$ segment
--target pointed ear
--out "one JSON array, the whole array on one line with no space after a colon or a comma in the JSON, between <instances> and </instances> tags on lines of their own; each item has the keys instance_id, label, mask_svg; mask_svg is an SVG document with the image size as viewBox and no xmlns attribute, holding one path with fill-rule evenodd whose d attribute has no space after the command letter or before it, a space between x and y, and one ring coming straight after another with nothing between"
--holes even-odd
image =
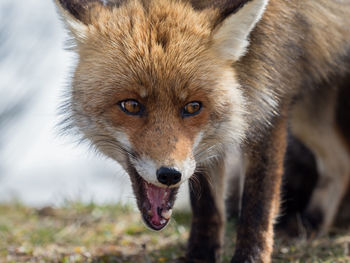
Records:
<instances>
[{"instance_id":1,"label":"pointed ear","mask_svg":"<svg viewBox=\"0 0 350 263\"><path fill-rule=\"evenodd\" d=\"M256 24L261 18L268 2L268 0L253 0L237 1L231 0L226 2L227 8L221 7L219 10L221 17L218 24L213 31L213 48L221 57L232 62L239 60L244 55L249 44L249 36Z\"/></svg>"},{"instance_id":2,"label":"pointed ear","mask_svg":"<svg viewBox=\"0 0 350 263\"><path fill-rule=\"evenodd\" d=\"M96 12L98 8L102 8L110 5L108 1L98 0L55 0L57 7L58 5L59 12L63 18L66 23L68 27L76 37L84 37L88 26L91 22L94 15L94 9Z\"/></svg>"}]
</instances>

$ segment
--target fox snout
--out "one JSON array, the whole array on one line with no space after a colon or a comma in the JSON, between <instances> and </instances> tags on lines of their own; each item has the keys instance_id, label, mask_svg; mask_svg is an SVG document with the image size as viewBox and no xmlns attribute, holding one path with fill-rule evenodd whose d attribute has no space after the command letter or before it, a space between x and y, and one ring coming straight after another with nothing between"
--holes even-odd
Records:
<instances>
[{"instance_id":1,"label":"fox snout","mask_svg":"<svg viewBox=\"0 0 350 263\"><path fill-rule=\"evenodd\" d=\"M165 185L170 186L175 185L181 181L181 176L182 176L181 172L180 172L173 168L163 167L162 167L156 171L158 181L159 182Z\"/></svg>"},{"instance_id":2,"label":"fox snout","mask_svg":"<svg viewBox=\"0 0 350 263\"><path fill-rule=\"evenodd\" d=\"M175 113L168 113L166 117L160 117L155 112L148 115L149 123L131 131L126 131L126 136L129 138L130 148L134 155L130 159L130 163L135 169L138 174L147 182L159 187L177 187L192 176L196 167L196 162L194 156L194 152L195 148L194 141L196 134L191 134L178 118Z\"/></svg>"},{"instance_id":3,"label":"fox snout","mask_svg":"<svg viewBox=\"0 0 350 263\"><path fill-rule=\"evenodd\" d=\"M164 164L158 164L153 160L149 158L145 157L140 158L131 160L131 162L138 174L147 182L160 187L178 187L182 183L191 177L195 170L196 165L193 158L187 158L182 161L172 162L174 165L170 165L168 161Z\"/></svg>"},{"instance_id":4,"label":"fox snout","mask_svg":"<svg viewBox=\"0 0 350 263\"><path fill-rule=\"evenodd\" d=\"M157 128L156 131L161 131L162 137L150 135L149 131L153 129L148 128L148 132L144 131L142 134L146 137L137 136L138 140L131 140L131 147L135 150L135 154L129 157L129 172L133 185L139 208L146 225L155 230L159 230L165 227L168 223L170 219L176 195L180 185L191 177L195 173L196 163L193 156L192 145L189 140L186 140L178 134L176 136L168 130L166 133Z\"/></svg>"}]
</instances>

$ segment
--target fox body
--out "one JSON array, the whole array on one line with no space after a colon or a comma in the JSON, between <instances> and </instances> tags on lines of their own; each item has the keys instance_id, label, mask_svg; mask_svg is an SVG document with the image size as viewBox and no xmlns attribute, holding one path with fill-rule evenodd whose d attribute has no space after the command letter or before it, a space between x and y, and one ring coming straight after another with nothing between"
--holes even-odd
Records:
<instances>
[{"instance_id":1,"label":"fox body","mask_svg":"<svg viewBox=\"0 0 350 263\"><path fill-rule=\"evenodd\" d=\"M56 0L58 7L74 39L73 46L79 57L73 78L71 93L66 108L68 117L65 123L68 128L74 127L101 152L119 162L129 174L140 211L146 224L157 231L168 223L179 185L188 180L192 181L191 194L193 221L185 262L219 262L225 218L224 211L225 174L224 161L230 148L240 149L243 153L245 177L236 249L232 262L269 262L273 245L273 223L279 209L280 187L286 143L287 125L315 153L321 173L328 183L320 182L310 202L309 212L317 211L324 214L320 229L326 229L332 221L350 175L349 150L345 145L346 137L335 119L337 92L336 83L348 75L350 52L350 1L320 0L301 1L253 0L178 1L174 0L79 0Z\"/></svg>"}]
</instances>

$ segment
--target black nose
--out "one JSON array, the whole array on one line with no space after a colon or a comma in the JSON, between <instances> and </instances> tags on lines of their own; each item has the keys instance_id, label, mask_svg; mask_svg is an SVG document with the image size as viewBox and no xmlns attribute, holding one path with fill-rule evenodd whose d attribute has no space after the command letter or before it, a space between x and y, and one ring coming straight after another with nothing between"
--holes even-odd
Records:
<instances>
[{"instance_id":1,"label":"black nose","mask_svg":"<svg viewBox=\"0 0 350 263\"><path fill-rule=\"evenodd\" d=\"M161 167L161 168L157 170L157 178L160 183L170 186L178 183L181 179L181 173L178 171L174 169L165 167Z\"/></svg>"}]
</instances>

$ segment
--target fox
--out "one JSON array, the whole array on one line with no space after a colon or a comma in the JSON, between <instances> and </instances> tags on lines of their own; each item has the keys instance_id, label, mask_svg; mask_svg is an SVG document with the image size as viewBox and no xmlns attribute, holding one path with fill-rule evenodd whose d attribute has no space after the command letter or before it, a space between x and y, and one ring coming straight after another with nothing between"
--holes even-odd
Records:
<instances>
[{"instance_id":1,"label":"fox","mask_svg":"<svg viewBox=\"0 0 350 263\"><path fill-rule=\"evenodd\" d=\"M279 212L284 155L286 150L288 129L314 153L320 177L305 212L311 217L318 216L320 232L326 231L333 219L348 184L350 175L350 160L347 113L336 114L336 107L339 96L338 86L348 78L350 66L350 0L211 0L54 0L72 38L69 48L77 54L77 61L64 107L66 116L64 123L66 129L78 134L104 155L118 162L129 175L137 204L143 220L149 228L159 231L169 223L179 187L186 182L190 183L190 201L193 215L186 254L179 262L220 262L223 243L225 220L224 194L232 187L226 183L225 162L236 151L241 153L244 179L235 249L231 262L270 262L274 240L274 228Z\"/></svg>"}]
</instances>

